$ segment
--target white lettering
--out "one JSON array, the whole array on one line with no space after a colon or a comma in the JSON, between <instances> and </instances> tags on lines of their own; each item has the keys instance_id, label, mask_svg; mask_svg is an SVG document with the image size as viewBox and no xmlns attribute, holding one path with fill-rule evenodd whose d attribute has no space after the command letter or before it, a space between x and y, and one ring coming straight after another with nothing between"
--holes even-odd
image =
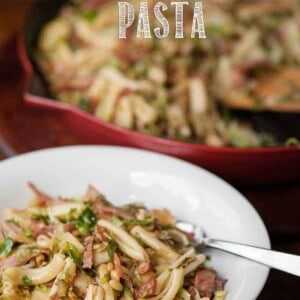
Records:
<instances>
[{"instance_id":1,"label":"white lettering","mask_svg":"<svg viewBox=\"0 0 300 300\"><path fill-rule=\"evenodd\" d=\"M163 33L161 33L161 28L155 28L154 31L156 37L160 39L168 37L170 30L169 24L168 20L164 17L161 11L165 11L169 9L168 8L166 4L162 2L158 2L155 6L154 9L154 13L157 19L161 24ZM161 10L160 9L161 7Z\"/></svg>"},{"instance_id":2,"label":"white lettering","mask_svg":"<svg viewBox=\"0 0 300 300\"><path fill-rule=\"evenodd\" d=\"M150 30L150 24L149 19L148 6L147 2L141 2L140 7L139 17L138 21L137 36L140 39L143 33L145 39L151 39L152 38Z\"/></svg>"},{"instance_id":3,"label":"white lettering","mask_svg":"<svg viewBox=\"0 0 300 300\"><path fill-rule=\"evenodd\" d=\"M134 13L134 8L130 3L126 2L118 2L119 12L119 38L126 39L127 37L127 31L126 29L130 27L133 23L135 18ZM127 19L126 16L126 11L127 13Z\"/></svg>"},{"instance_id":4,"label":"white lettering","mask_svg":"<svg viewBox=\"0 0 300 300\"><path fill-rule=\"evenodd\" d=\"M191 38L195 38L196 37L196 33L198 33L199 39L204 39L206 38L205 27L204 23L203 10L202 3L200 2L196 2L195 5L192 29Z\"/></svg>"},{"instance_id":5,"label":"white lettering","mask_svg":"<svg viewBox=\"0 0 300 300\"><path fill-rule=\"evenodd\" d=\"M184 24L183 9L184 5L189 5L189 2L187 1L185 2L171 2L171 5L175 5L176 23L176 31L175 38L178 39L183 39L184 37L184 31L183 33Z\"/></svg>"}]
</instances>

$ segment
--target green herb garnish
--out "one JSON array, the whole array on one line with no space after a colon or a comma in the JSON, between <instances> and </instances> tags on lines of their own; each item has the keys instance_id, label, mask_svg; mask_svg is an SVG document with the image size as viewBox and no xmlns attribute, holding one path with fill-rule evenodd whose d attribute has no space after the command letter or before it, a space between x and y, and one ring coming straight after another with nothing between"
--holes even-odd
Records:
<instances>
[{"instance_id":1,"label":"green herb garnish","mask_svg":"<svg viewBox=\"0 0 300 300\"><path fill-rule=\"evenodd\" d=\"M102 284L107 283L111 280L111 277L109 273L107 273L101 278L101 282Z\"/></svg>"},{"instance_id":2,"label":"green herb garnish","mask_svg":"<svg viewBox=\"0 0 300 300\"><path fill-rule=\"evenodd\" d=\"M90 208L86 208L79 217L76 221L76 227L80 232L81 234L86 235L90 233L94 228L96 226L97 220L96 216Z\"/></svg>"},{"instance_id":3,"label":"green herb garnish","mask_svg":"<svg viewBox=\"0 0 300 300\"><path fill-rule=\"evenodd\" d=\"M132 67L131 71L133 76L138 78L142 78L146 76L147 74L147 67L145 63L141 63L141 62L136 64Z\"/></svg>"},{"instance_id":4,"label":"green herb garnish","mask_svg":"<svg viewBox=\"0 0 300 300\"><path fill-rule=\"evenodd\" d=\"M94 10L87 10L89 11L85 11L82 13L82 17L86 20L90 22L92 22L96 19L98 15L98 11Z\"/></svg>"},{"instance_id":5,"label":"green herb garnish","mask_svg":"<svg viewBox=\"0 0 300 300\"><path fill-rule=\"evenodd\" d=\"M71 258L72 258L75 263L80 270L82 266L81 254L80 252L72 243L66 242L62 250L62 254L63 253L67 255Z\"/></svg>"},{"instance_id":6,"label":"green herb garnish","mask_svg":"<svg viewBox=\"0 0 300 300\"><path fill-rule=\"evenodd\" d=\"M28 286L32 284L32 282L30 278L27 277L29 276L25 275L22 277L22 281L24 286Z\"/></svg>"},{"instance_id":7,"label":"green herb garnish","mask_svg":"<svg viewBox=\"0 0 300 300\"><path fill-rule=\"evenodd\" d=\"M265 19L265 25L270 29L274 29L278 28L281 22L282 18L279 17L281 16L274 15L273 16L269 16L269 17Z\"/></svg>"},{"instance_id":8,"label":"green herb garnish","mask_svg":"<svg viewBox=\"0 0 300 300\"><path fill-rule=\"evenodd\" d=\"M25 229L24 232L24 236L28 238L31 238L32 236L32 231L29 229Z\"/></svg>"},{"instance_id":9,"label":"green herb garnish","mask_svg":"<svg viewBox=\"0 0 300 300\"><path fill-rule=\"evenodd\" d=\"M116 253L117 246L116 242L114 240L110 240L107 247L107 251L109 256L112 261L114 257L114 255L115 251Z\"/></svg>"},{"instance_id":10,"label":"green herb garnish","mask_svg":"<svg viewBox=\"0 0 300 300\"><path fill-rule=\"evenodd\" d=\"M14 243L12 239L9 236L5 241L0 244L0 255L4 254L6 255L10 253L13 247L13 243Z\"/></svg>"},{"instance_id":11,"label":"green herb garnish","mask_svg":"<svg viewBox=\"0 0 300 300\"><path fill-rule=\"evenodd\" d=\"M207 32L209 33L216 34L222 36L227 36L231 34L232 32L232 28L228 26L227 27L222 25L216 24L208 24L206 27Z\"/></svg>"},{"instance_id":12,"label":"green herb garnish","mask_svg":"<svg viewBox=\"0 0 300 300\"><path fill-rule=\"evenodd\" d=\"M78 106L79 108L85 111L89 111L90 110L90 106L88 100L86 98L82 98L79 103Z\"/></svg>"},{"instance_id":13,"label":"green herb garnish","mask_svg":"<svg viewBox=\"0 0 300 300\"><path fill-rule=\"evenodd\" d=\"M124 298L127 300L134 300L133 294L132 294L130 289L129 288L126 284L122 285L124 286Z\"/></svg>"},{"instance_id":14,"label":"green herb garnish","mask_svg":"<svg viewBox=\"0 0 300 300\"><path fill-rule=\"evenodd\" d=\"M211 256L210 255L206 255L206 261L211 261Z\"/></svg>"},{"instance_id":15,"label":"green herb garnish","mask_svg":"<svg viewBox=\"0 0 300 300\"><path fill-rule=\"evenodd\" d=\"M45 223L47 225L49 222L49 217L50 216L41 214L35 213L37 214L33 214L32 217L33 220L41 221Z\"/></svg>"}]
</instances>

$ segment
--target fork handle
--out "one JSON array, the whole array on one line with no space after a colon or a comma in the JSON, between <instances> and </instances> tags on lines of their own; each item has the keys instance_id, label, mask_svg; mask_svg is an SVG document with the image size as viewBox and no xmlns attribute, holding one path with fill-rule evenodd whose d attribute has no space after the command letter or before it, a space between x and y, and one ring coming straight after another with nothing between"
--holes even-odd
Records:
<instances>
[{"instance_id":1,"label":"fork handle","mask_svg":"<svg viewBox=\"0 0 300 300\"><path fill-rule=\"evenodd\" d=\"M209 247L225 251L257 262L278 270L280 270L300 277L300 256L279 252L257 247L234 243L206 238L203 242Z\"/></svg>"}]
</instances>

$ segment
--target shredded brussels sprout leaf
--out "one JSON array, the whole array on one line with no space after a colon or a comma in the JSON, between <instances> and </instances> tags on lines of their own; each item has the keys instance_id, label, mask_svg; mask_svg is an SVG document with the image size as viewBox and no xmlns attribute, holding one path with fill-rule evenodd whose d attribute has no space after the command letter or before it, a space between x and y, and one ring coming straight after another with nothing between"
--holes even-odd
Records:
<instances>
[{"instance_id":1,"label":"shredded brussels sprout leaf","mask_svg":"<svg viewBox=\"0 0 300 300\"><path fill-rule=\"evenodd\" d=\"M97 221L96 215L93 212L90 208L86 208L79 217L76 222L76 227L80 232L81 234L86 235L93 230L96 225Z\"/></svg>"}]
</instances>

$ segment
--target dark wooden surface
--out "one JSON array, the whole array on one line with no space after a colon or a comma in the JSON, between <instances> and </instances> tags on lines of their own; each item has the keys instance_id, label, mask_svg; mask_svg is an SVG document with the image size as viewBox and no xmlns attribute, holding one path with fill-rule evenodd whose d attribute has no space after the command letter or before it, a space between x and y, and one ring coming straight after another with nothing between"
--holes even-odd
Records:
<instances>
[{"instance_id":1,"label":"dark wooden surface","mask_svg":"<svg viewBox=\"0 0 300 300\"><path fill-rule=\"evenodd\" d=\"M85 141L80 137L73 134L71 129L65 127L59 114L52 112L48 112L41 109L23 106L21 91L22 70L17 60L15 40L10 39L0 51L0 146L2 158L15 155L37 149L63 145L84 144ZM300 183L290 183L292 184L264 186L236 186L251 202L262 216L266 224L271 235L273 248L277 250L284 251L296 254L300 254ZM300 280L295 277L272 270L269 279L261 295L258 300L295 300L300 299L299 290Z\"/></svg>"}]
</instances>

